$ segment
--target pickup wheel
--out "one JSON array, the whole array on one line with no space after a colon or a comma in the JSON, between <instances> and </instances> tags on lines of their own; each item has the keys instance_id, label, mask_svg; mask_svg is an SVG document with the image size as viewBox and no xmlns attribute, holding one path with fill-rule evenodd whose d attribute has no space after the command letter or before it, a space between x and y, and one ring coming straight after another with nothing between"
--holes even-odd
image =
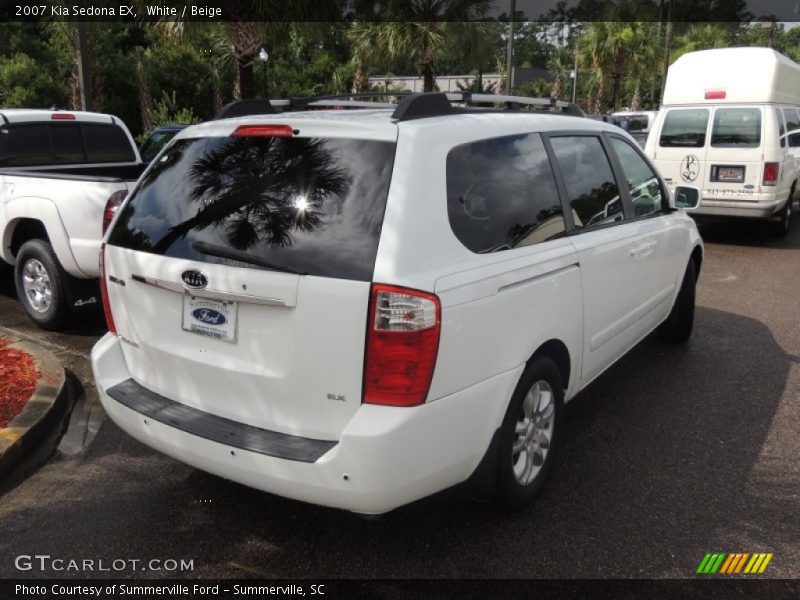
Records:
<instances>
[{"instance_id":1,"label":"pickup wheel","mask_svg":"<svg viewBox=\"0 0 800 600\"><path fill-rule=\"evenodd\" d=\"M696 273L694 261L690 258L685 272L681 287L668 317L658 328L658 335L661 340L674 343L686 343L692 334L695 306Z\"/></svg>"},{"instance_id":2,"label":"pickup wheel","mask_svg":"<svg viewBox=\"0 0 800 600\"><path fill-rule=\"evenodd\" d=\"M527 507L534 499L544 484L552 468L560 441L564 394L560 370L552 360L543 356L537 356L527 365L511 399L500 433L498 464L498 487L496 503L506 510L516 511Z\"/></svg>"},{"instance_id":3,"label":"pickup wheel","mask_svg":"<svg viewBox=\"0 0 800 600\"><path fill-rule=\"evenodd\" d=\"M51 245L46 241L35 239L24 243L17 254L15 269L15 283L18 296L27 314L39 327L49 330L56 330L62 325L68 313L68 309L65 293L65 281L67 276L57 259Z\"/></svg>"}]
</instances>

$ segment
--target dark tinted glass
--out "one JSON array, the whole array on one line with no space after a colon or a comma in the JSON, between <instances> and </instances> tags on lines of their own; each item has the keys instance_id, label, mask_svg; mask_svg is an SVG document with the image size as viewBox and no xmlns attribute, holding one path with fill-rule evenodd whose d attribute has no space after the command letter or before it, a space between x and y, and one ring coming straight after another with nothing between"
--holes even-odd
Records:
<instances>
[{"instance_id":1,"label":"dark tinted glass","mask_svg":"<svg viewBox=\"0 0 800 600\"><path fill-rule=\"evenodd\" d=\"M163 131L153 133L145 142L142 146L140 152L142 160L146 163L151 161L161 150L179 131Z\"/></svg>"},{"instance_id":2,"label":"dark tinted glass","mask_svg":"<svg viewBox=\"0 0 800 600\"><path fill-rule=\"evenodd\" d=\"M85 162L80 126L76 125L51 125L50 128L55 158L55 162L60 163L76 163Z\"/></svg>"},{"instance_id":3,"label":"dark tinted glass","mask_svg":"<svg viewBox=\"0 0 800 600\"><path fill-rule=\"evenodd\" d=\"M466 247L475 253L485 253L534 244L556 237L565 231L565 224L554 178L541 138L537 133L502 137L463 145L451 150L447 159L447 181L448 215L453 232Z\"/></svg>"},{"instance_id":4,"label":"dark tinted glass","mask_svg":"<svg viewBox=\"0 0 800 600\"><path fill-rule=\"evenodd\" d=\"M133 162L135 158L131 144L121 128L113 125L107 125L83 124L88 162Z\"/></svg>"},{"instance_id":5,"label":"dark tinted glass","mask_svg":"<svg viewBox=\"0 0 800 600\"><path fill-rule=\"evenodd\" d=\"M639 153L628 142L612 137L611 144L617 156L628 185L635 216L642 217L661 211L663 207L663 202L660 184L656 175Z\"/></svg>"},{"instance_id":6,"label":"dark tinted glass","mask_svg":"<svg viewBox=\"0 0 800 600\"><path fill-rule=\"evenodd\" d=\"M793 130L800 129L800 118L798 118L798 112L794 109L783 109L783 113L786 121L786 132L791 133Z\"/></svg>"},{"instance_id":7,"label":"dark tinted glass","mask_svg":"<svg viewBox=\"0 0 800 600\"><path fill-rule=\"evenodd\" d=\"M576 228L611 223L623 219L623 207L608 158L598 137L591 136L567 136L550 138L566 186Z\"/></svg>"},{"instance_id":8,"label":"dark tinted glass","mask_svg":"<svg viewBox=\"0 0 800 600\"><path fill-rule=\"evenodd\" d=\"M146 171L136 192L123 210L108 240L113 245L171 257L256 268L260 266L245 262L248 258L312 275L369 281L372 277L393 164L395 143L365 140L257 137L180 139ZM207 254L211 247L217 255L221 251L238 256L239 260Z\"/></svg>"},{"instance_id":9,"label":"dark tinted glass","mask_svg":"<svg viewBox=\"0 0 800 600\"><path fill-rule=\"evenodd\" d=\"M48 164L53 161L51 142L47 123L39 124L0 126L0 167L30 166Z\"/></svg>"},{"instance_id":10,"label":"dark tinted glass","mask_svg":"<svg viewBox=\"0 0 800 600\"><path fill-rule=\"evenodd\" d=\"M661 132L659 143L661 147L704 147L709 113L708 109L686 109L684 110L672 110L667 113Z\"/></svg>"},{"instance_id":11,"label":"dark tinted glass","mask_svg":"<svg viewBox=\"0 0 800 600\"><path fill-rule=\"evenodd\" d=\"M761 108L725 108L717 109L714 116L711 140L711 147L727 147L750 148L759 146L761 133Z\"/></svg>"}]
</instances>

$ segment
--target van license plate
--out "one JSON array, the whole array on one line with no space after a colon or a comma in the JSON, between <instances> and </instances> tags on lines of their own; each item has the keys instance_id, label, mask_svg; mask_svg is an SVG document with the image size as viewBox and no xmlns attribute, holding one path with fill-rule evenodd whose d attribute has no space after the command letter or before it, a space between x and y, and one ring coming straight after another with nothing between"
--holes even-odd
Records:
<instances>
[{"instance_id":1,"label":"van license plate","mask_svg":"<svg viewBox=\"0 0 800 600\"><path fill-rule=\"evenodd\" d=\"M740 183L744 181L744 169L741 167L719 167L718 174L718 181L723 182L729 182Z\"/></svg>"},{"instance_id":2,"label":"van license plate","mask_svg":"<svg viewBox=\"0 0 800 600\"><path fill-rule=\"evenodd\" d=\"M238 303L188 296L183 296L182 330L191 332L210 337L226 342L236 343L236 331Z\"/></svg>"}]
</instances>

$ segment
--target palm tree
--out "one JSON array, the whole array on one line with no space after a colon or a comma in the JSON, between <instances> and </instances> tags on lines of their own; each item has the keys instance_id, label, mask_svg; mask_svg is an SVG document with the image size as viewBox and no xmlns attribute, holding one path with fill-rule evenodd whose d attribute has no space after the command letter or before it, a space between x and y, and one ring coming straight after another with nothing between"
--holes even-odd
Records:
<instances>
[{"instance_id":1,"label":"palm tree","mask_svg":"<svg viewBox=\"0 0 800 600\"><path fill-rule=\"evenodd\" d=\"M642 82L649 77L654 78L660 56L660 45L655 26L650 23L633 22L628 25L631 33L629 40L628 64L629 80L633 87L630 105L631 110L636 111L641 110L642 100Z\"/></svg>"},{"instance_id":2,"label":"palm tree","mask_svg":"<svg viewBox=\"0 0 800 600\"><path fill-rule=\"evenodd\" d=\"M379 16L385 21L355 23L348 34L357 66L357 73L353 87L359 91L365 86L366 70L373 63L390 63L402 58L417 64L423 79L423 90L427 92L433 91L435 86L435 64L444 49L448 34L462 28L461 21L467 21L485 15L491 4L491 0L389 0Z\"/></svg>"},{"instance_id":3,"label":"palm tree","mask_svg":"<svg viewBox=\"0 0 800 600\"><path fill-rule=\"evenodd\" d=\"M476 74L476 79L471 87L475 91L480 92L484 91L483 74L488 67L490 69L496 65L498 57L502 52L502 32L504 28L502 23L482 21L478 22L458 22L448 23L446 30L448 41L446 52L454 61L463 64L472 72Z\"/></svg>"},{"instance_id":4,"label":"palm tree","mask_svg":"<svg viewBox=\"0 0 800 600\"><path fill-rule=\"evenodd\" d=\"M560 100L565 91L565 81L569 78L571 70L573 66L573 59L574 55L570 49L564 46L558 48L551 55L547 62L547 68L554 78L550 97Z\"/></svg>"},{"instance_id":5,"label":"palm tree","mask_svg":"<svg viewBox=\"0 0 800 600\"><path fill-rule=\"evenodd\" d=\"M254 63L261 47L267 40L271 43L285 39L289 34L290 22L309 20L312 15L314 21L321 24L327 21L334 21L342 16L342 3L338 0L321 3L310 0L240 0L242 1L227 3L225 27L233 58L236 64L236 83L234 97L238 99L246 99L255 97ZM179 38L185 35L192 35L194 29L209 27L208 24L185 20L181 17L163 19L159 24L170 36ZM183 4L172 0L171 5L179 5L178 14L183 15ZM145 11L144 5L148 3L143 0L138 0L141 12Z\"/></svg>"},{"instance_id":6,"label":"palm tree","mask_svg":"<svg viewBox=\"0 0 800 600\"><path fill-rule=\"evenodd\" d=\"M715 23L707 23L703 24L697 23L690 26L683 35L675 37L674 48L670 53L670 63L674 62L678 58L685 53L700 50L726 47L731 44L731 33L730 29Z\"/></svg>"}]
</instances>

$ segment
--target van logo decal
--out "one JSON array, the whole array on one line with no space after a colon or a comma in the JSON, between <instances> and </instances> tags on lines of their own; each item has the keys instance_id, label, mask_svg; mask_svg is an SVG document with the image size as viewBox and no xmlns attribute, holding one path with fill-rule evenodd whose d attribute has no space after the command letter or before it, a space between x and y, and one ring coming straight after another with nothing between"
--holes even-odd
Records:
<instances>
[{"instance_id":1,"label":"van logo decal","mask_svg":"<svg viewBox=\"0 0 800 600\"><path fill-rule=\"evenodd\" d=\"M182 273L181 278L187 287L198 289L204 288L208 285L208 280L205 274L195 269L190 269Z\"/></svg>"},{"instance_id":2,"label":"van logo decal","mask_svg":"<svg viewBox=\"0 0 800 600\"><path fill-rule=\"evenodd\" d=\"M681 178L686 182L691 183L696 179L699 173L699 159L694 155L689 154L683 159L680 166L680 170Z\"/></svg>"},{"instance_id":3,"label":"van logo decal","mask_svg":"<svg viewBox=\"0 0 800 600\"><path fill-rule=\"evenodd\" d=\"M202 323L212 325L224 325L227 321L226 317L221 313L215 310L208 308L198 308L191 313L194 318Z\"/></svg>"}]
</instances>

